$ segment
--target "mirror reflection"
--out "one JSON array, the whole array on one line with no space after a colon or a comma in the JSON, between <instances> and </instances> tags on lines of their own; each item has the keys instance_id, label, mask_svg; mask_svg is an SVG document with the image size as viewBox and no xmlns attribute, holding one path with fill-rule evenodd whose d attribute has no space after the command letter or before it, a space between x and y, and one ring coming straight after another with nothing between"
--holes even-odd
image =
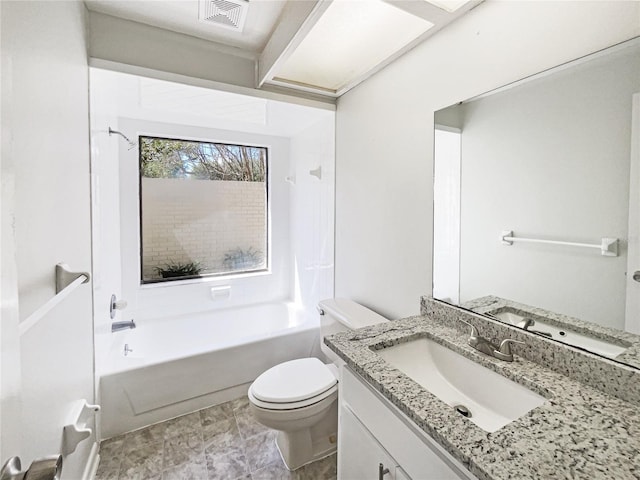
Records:
<instances>
[{"instance_id":1,"label":"mirror reflection","mask_svg":"<svg viewBox=\"0 0 640 480\"><path fill-rule=\"evenodd\" d=\"M435 113L434 256L433 297L489 315L521 328L640 368L640 284L632 274L640 269L639 235L640 219L640 41L635 39Z\"/></svg>"}]
</instances>

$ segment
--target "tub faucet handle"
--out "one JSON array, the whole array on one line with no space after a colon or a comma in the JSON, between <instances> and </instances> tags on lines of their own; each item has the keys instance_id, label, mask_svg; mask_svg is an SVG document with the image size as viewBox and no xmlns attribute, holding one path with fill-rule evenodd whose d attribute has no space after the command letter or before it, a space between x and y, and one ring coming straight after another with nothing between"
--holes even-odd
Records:
<instances>
[{"instance_id":1,"label":"tub faucet handle","mask_svg":"<svg viewBox=\"0 0 640 480\"><path fill-rule=\"evenodd\" d=\"M123 300L117 300L116 295L114 294L113 293L110 299L110 319L114 319L116 315L116 310L122 310L126 308L127 306L127 301Z\"/></svg>"}]
</instances>

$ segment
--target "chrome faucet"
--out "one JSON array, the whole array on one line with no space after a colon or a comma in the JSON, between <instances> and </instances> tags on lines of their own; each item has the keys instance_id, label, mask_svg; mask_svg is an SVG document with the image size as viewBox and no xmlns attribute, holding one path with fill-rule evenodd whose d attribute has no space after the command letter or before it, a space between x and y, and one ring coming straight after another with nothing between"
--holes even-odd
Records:
<instances>
[{"instance_id":1,"label":"chrome faucet","mask_svg":"<svg viewBox=\"0 0 640 480\"><path fill-rule=\"evenodd\" d=\"M529 317L525 317L523 320L523 324L522 327L524 330L528 330L531 326L535 325L535 320Z\"/></svg>"},{"instance_id":2,"label":"chrome faucet","mask_svg":"<svg viewBox=\"0 0 640 480\"><path fill-rule=\"evenodd\" d=\"M536 323L534 319L529 317L525 317L523 320L522 328L530 332L535 333L546 336L550 338L552 338L552 334L549 332L531 329L530 327L534 326Z\"/></svg>"},{"instance_id":3,"label":"chrome faucet","mask_svg":"<svg viewBox=\"0 0 640 480\"><path fill-rule=\"evenodd\" d=\"M115 332L127 329L132 329L136 328L136 325L133 319L129 321L126 321L112 322L111 329L112 333Z\"/></svg>"},{"instance_id":4,"label":"chrome faucet","mask_svg":"<svg viewBox=\"0 0 640 480\"><path fill-rule=\"evenodd\" d=\"M462 322L466 324L471 328L470 335L468 339L468 344L472 347L481 352L489 355L493 355L493 351L498 347L494 344L480 335L476 327L471 324L464 321Z\"/></svg>"},{"instance_id":5,"label":"chrome faucet","mask_svg":"<svg viewBox=\"0 0 640 480\"><path fill-rule=\"evenodd\" d=\"M463 320L460 320L471 328L470 335L468 339L468 344L475 349L481 352L501 360L512 362L513 360L513 354L510 346L515 343L524 345L524 342L512 339L503 339L499 346L492 342L482 337L475 326Z\"/></svg>"}]
</instances>

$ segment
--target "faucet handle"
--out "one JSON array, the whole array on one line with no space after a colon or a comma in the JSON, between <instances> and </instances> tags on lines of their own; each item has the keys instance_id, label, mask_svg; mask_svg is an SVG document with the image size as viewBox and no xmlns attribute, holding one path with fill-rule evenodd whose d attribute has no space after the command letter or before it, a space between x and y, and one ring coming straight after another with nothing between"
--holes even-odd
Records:
<instances>
[{"instance_id":1,"label":"faucet handle","mask_svg":"<svg viewBox=\"0 0 640 480\"><path fill-rule=\"evenodd\" d=\"M525 342L513 339L508 338L501 341L499 348L500 353L510 354L511 352L511 344L517 344L526 345L526 343Z\"/></svg>"},{"instance_id":2,"label":"faucet handle","mask_svg":"<svg viewBox=\"0 0 640 480\"><path fill-rule=\"evenodd\" d=\"M470 323L465 321L461 319L459 319L460 321L470 327L470 336L471 338L475 338L479 337L479 333L476 327Z\"/></svg>"},{"instance_id":3,"label":"faucet handle","mask_svg":"<svg viewBox=\"0 0 640 480\"><path fill-rule=\"evenodd\" d=\"M513 354L511 348L511 344L517 344L526 345L525 342L507 338L507 339L502 340L498 349L493 352L495 357L507 361L513 361Z\"/></svg>"}]
</instances>

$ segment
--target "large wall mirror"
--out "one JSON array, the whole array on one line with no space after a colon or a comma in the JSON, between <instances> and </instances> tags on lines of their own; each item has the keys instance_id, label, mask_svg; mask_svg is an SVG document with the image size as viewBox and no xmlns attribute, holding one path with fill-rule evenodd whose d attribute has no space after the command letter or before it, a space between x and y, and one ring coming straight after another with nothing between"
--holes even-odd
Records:
<instances>
[{"instance_id":1,"label":"large wall mirror","mask_svg":"<svg viewBox=\"0 0 640 480\"><path fill-rule=\"evenodd\" d=\"M640 368L640 237L640 38L623 43L435 113L434 258L433 297L476 311L521 328Z\"/></svg>"}]
</instances>

